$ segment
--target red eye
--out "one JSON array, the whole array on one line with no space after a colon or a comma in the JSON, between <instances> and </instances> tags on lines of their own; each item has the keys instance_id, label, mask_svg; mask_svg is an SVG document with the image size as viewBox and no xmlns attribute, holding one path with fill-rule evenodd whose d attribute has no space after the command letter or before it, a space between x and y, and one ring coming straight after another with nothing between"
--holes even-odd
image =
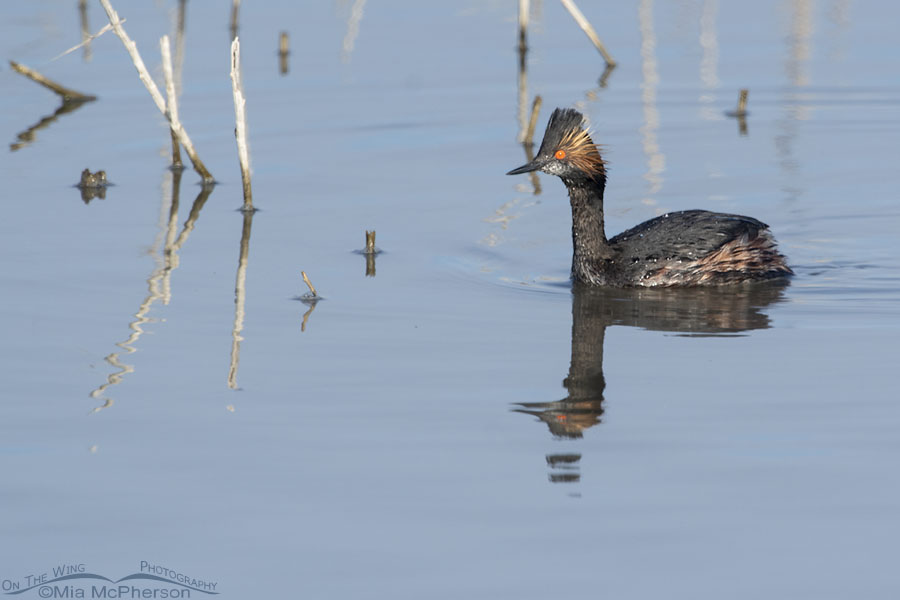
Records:
<instances>
[{"instance_id":1,"label":"red eye","mask_svg":"<svg viewBox=\"0 0 900 600\"><path fill-rule=\"evenodd\" d=\"M561 160L566 158L566 152L563 150L557 150L554 156L555 156L556 159Z\"/></svg>"}]
</instances>

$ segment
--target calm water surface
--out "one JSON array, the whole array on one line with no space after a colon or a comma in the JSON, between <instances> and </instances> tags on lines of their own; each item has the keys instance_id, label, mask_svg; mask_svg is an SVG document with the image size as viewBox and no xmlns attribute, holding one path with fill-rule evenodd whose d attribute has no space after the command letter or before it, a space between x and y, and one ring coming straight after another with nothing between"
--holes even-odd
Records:
<instances>
[{"instance_id":1,"label":"calm water surface","mask_svg":"<svg viewBox=\"0 0 900 600\"><path fill-rule=\"evenodd\" d=\"M900 417L895 380L900 330L900 175L900 68L894 3L831 1L581 3L620 65L600 85L603 63L559 3L534 1L527 74L517 74L514 3L324 2L243 3L240 26L257 214L243 217L228 66L229 7L189 2L181 46L181 117L219 185L206 195L191 170L179 178L168 171L169 135L118 40L109 33L82 50L50 60L82 39L76 3L42 0L6 5L0 27L4 55L100 99L60 115L55 95L3 67L0 130L9 146L0 168L6 187L1 231L4 392L0 408L0 592L67 562L114 580L138 571L143 560L216 584L222 598L545 598L565 594L619 598L896 598L900 591L895 562L900 526ZM694 291L574 291L569 283L570 217L563 185L553 178L502 175L524 162L519 119L537 93L543 98L539 132L554 106L576 106L586 113L610 163L607 225L610 235L668 210L700 208L749 214L770 224L797 273L790 284ZM158 37L174 31L177 3L115 3L151 70L159 76ZM105 169L116 186L86 204L73 186L83 168ZM281 75L275 48L280 30L291 33L289 71ZM369 266L359 253L366 229L376 229L380 253ZM746 123L728 117L741 87L751 90ZM300 270L307 271L324 300L304 304ZM90 2L87 29L100 29L104 12Z\"/></svg>"}]
</instances>

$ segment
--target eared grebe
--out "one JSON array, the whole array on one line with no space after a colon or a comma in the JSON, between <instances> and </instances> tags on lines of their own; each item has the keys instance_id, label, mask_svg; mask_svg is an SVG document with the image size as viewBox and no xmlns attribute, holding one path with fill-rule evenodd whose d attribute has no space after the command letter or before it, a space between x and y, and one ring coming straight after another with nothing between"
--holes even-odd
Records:
<instances>
[{"instance_id":1,"label":"eared grebe","mask_svg":"<svg viewBox=\"0 0 900 600\"><path fill-rule=\"evenodd\" d=\"M776 250L776 244L766 224L750 217L699 210L674 212L649 220L607 240L604 229L603 198L606 180L605 164L584 125L582 114L575 110L557 108L551 115L539 152L533 161L508 173L514 175L538 170L560 177L568 190L572 212L572 230L574 250L571 274L574 280L592 285L620 287L643 286L682 286L715 285L776 278L792 274L784 256Z\"/></svg>"}]
</instances>

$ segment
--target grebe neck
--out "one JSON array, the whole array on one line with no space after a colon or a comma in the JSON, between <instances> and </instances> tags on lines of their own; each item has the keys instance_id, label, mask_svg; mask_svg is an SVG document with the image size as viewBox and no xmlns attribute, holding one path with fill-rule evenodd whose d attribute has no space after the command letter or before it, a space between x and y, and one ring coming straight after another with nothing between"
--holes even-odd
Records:
<instances>
[{"instance_id":1,"label":"grebe neck","mask_svg":"<svg viewBox=\"0 0 900 600\"><path fill-rule=\"evenodd\" d=\"M614 253L605 235L604 224L603 198L605 186L605 177L601 178L593 178L563 179L568 190L572 212L573 257L572 275L577 280L597 283L599 278L605 278L603 274L607 265L607 260L613 257Z\"/></svg>"}]
</instances>

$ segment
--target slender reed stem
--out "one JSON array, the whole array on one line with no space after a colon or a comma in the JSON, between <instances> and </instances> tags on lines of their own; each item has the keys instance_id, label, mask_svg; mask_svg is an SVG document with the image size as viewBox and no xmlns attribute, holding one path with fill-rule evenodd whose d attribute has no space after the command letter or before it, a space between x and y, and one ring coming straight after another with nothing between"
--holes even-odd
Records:
<instances>
[{"instance_id":1,"label":"slender reed stem","mask_svg":"<svg viewBox=\"0 0 900 600\"><path fill-rule=\"evenodd\" d=\"M214 178L200 159L187 133L180 122L174 120L166 109L166 102L152 78L142 59L135 43L128 35L122 26L122 22L108 0L99 0L104 8L116 34L120 39L131 57L140 79L144 84L160 112L169 120L171 129L175 133L191 160L193 167L203 179L205 185L214 183Z\"/></svg>"},{"instance_id":2,"label":"slender reed stem","mask_svg":"<svg viewBox=\"0 0 900 600\"><path fill-rule=\"evenodd\" d=\"M246 124L246 113L245 108L246 100L243 94L240 69L240 45L239 38L235 36L231 46L231 74L235 111L236 125L235 132L242 179L244 203L242 210L253 211L253 206L249 160L249 151L247 143Z\"/></svg>"},{"instance_id":3,"label":"slender reed stem","mask_svg":"<svg viewBox=\"0 0 900 600\"><path fill-rule=\"evenodd\" d=\"M573 0L560 0L564 6L589 38L603 57L608 66L615 66L616 63L606 49L589 22L581 12Z\"/></svg>"},{"instance_id":4,"label":"slender reed stem","mask_svg":"<svg viewBox=\"0 0 900 600\"><path fill-rule=\"evenodd\" d=\"M14 61L8 61L13 70L46 87L59 95L66 101L85 101L96 100L95 96L83 94L74 90L65 87L47 78L36 71L26 66Z\"/></svg>"},{"instance_id":5,"label":"slender reed stem","mask_svg":"<svg viewBox=\"0 0 900 600\"><path fill-rule=\"evenodd\" d=\"M179 122L177 102L177 95L175 89L170 46L168 37L164 36L160 41L160 45L163 70L166 88L166 111L170 122ZM171 139L172 143L172 168L181 170L183 166L178 138L173 128L170 126Z\"/></svg>"}]
</instances>

